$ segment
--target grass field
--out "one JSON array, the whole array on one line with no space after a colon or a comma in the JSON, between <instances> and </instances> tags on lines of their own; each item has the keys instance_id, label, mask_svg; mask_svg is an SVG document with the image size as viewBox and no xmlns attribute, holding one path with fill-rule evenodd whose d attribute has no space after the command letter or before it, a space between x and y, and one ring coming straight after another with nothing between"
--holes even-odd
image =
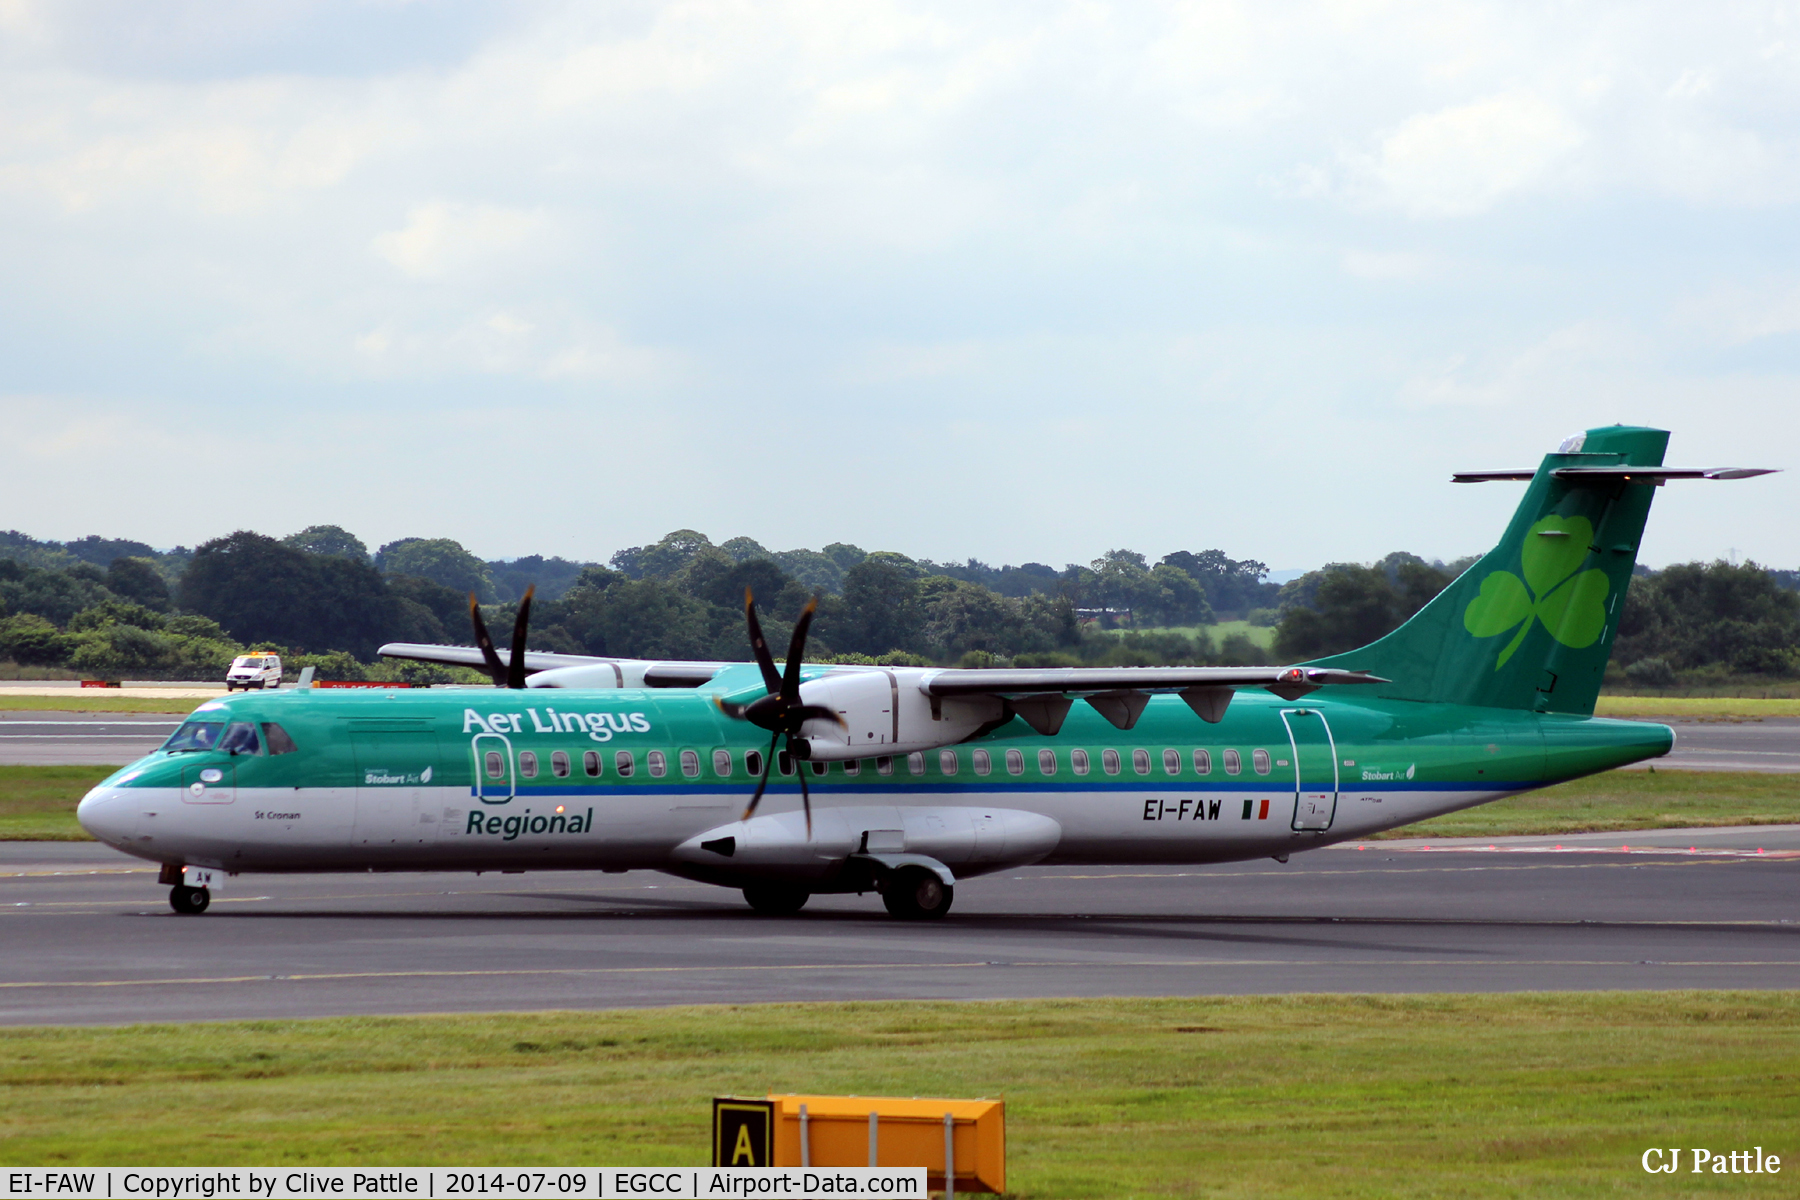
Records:
<instances>
[{"instance_id":1,"label":"grass field","mask_svg":"<svg viewBox=\"0 0 1800 1200\"><path fill-rule=\"evenodd\" d=\"M1546 788L1380 834L1378 838L1497 836L1800 822L1800 775L1746 772L1632 771L1620 770Z\"/></svg>"},{"instance_id":2,"label":"grass field","mask_svg":"<svg viewBox=\"0 0 1800 1200\"><path fill-rule=\"evenodd\" d=\"M1800 776L1765 773L1617 771L1534 792L1398 829L1376 837L1489 836L1800 822ZM109 767L0 765L0 840L88 840L74 818L74 807L87 790L117 768Z\"/></svg>"},{"instance_id":3,"label":"grass field","mask_svg":"<svg viewBox=\"0 0 1800 1200\"><path fill-rule=\"evenodd\" d=\"M1604 717L1682 717L1701 720L1753 720L1771 717L1800 717L1800 699L1722 698L1677 698L1653 696L1626 696L1602 695L1597 702L1596 715Z\"/></svg>"},{"instance_id":4,"label":"grass field","mask_svg":"<svg viewBox=\"0 0 1800 1200\"><path fill-rule=\"evenodd\" d=\"M0 695L0 712L23 710L85 712L168 713L187 714L207 700L203 698L109 697L70 690L70 695Z\"/></svg>"},{"instance_id":5,"label":"grass field","mask_svg":"<svg viewBox=\"0 0 1800 1200\"><path fill-rule=\"evenodd\" d=\"M0 840L91 840L75 820L74 810L81 797L97 783L119 768L112 766L68 766L0 765Z\"/></svg>"},{"instance_id":6,"label":"grass field","mask_svg":"<svg viewBox=\"0 0 1800 1200\"><path fill-rule=\"evenodd\" d=\"M1653 1144L1800 1154L1800 996L1793 993L1664 993L1390 997L1315 996L1017 1002L824 1004L0 1031L0 1158L8 1164L631 1165L704 1164L711 1096L799 1092L1003 1098L1007 1101L1010 1194L1018 1197L1251 1196L1683 1195L1716 1188L1793 1195L1773 1177L1646 1176L1639 1155Z\"/></svg>"}]
</instances>

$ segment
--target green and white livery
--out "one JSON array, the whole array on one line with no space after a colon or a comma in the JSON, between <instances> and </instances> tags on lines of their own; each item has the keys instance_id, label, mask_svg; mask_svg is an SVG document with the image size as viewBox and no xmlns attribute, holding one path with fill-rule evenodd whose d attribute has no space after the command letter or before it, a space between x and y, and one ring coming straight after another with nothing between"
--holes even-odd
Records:
<instances>
[{"instance_id":1,"label":"green and white livery","mask_svg":"<svg viewBox=\"0 0 1800 1200\"><path fill-rule=\"evenodd\" d=\"M1667 753L1674 739L1668 727L1592 716L1655 488L1673 478L1736 478L1759 471L1662 468L1667 433L1621 425L1573 437L1533 471L1478 472L1458 480L1528 479L1528 489L1500 544L1397 631L1357 651L1284 667L977 670L801 666L802 620L789 667L777 670L752 622L757 663L656 663L523 652L523 619L507 664L478 627L479 648L384 646L388 655L490 667L502 689L298 690L232 696L202 705L162 749L108 778L82 800L77 816L93 836L163 866L176 910L197 913L228 876L252 872L652 869L740 890L759 912L794 912L814 893L877 892L898 917L942 917L961 878L1034 863L1206 863L1289 855Z\"/></svg>"}]
</instances>

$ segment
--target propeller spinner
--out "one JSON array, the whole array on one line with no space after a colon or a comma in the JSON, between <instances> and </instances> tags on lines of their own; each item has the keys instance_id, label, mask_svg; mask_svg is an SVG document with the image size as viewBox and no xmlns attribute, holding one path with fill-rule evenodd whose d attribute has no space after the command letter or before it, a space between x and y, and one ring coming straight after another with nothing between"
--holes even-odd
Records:
<instances>
[{"instance_id":1,"label":"propeller spinner","mask_svg":"<svg viewBox=\"0 0 1800 1200\"><path fill-rule=\"evenodd\" d=\"M793 753L803 723L812 719L829 719L843 725L842 719L830 708L802 703L799 692L802 657L809 627L817 606L817 597L807 603L795 625L784 670L778 672L758 621L752 591L746 587L745 612L750 642L762 674L767 694L744 705L719 698L718 706L730 718L745 720L772 733L759 782L740 820L748 820L755 812L766 790L778 742L785 734L789 752ZM804 770L797 770L809 840L812 833L810 794Z\"/></svg>"}]
</instances>

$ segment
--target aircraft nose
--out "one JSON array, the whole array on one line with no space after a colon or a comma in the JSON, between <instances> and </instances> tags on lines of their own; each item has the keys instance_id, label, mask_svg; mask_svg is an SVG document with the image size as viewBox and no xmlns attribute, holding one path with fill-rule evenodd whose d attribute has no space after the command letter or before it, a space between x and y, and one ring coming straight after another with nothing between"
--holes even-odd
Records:
<instances>
[{"instance_id":1,"label":"aircraft nose","mask_svg":"<svg viewBox=\"0 0 1800 1200\"><path fill-rule=\"evenodd\" d=\"M103 842L117 846L128 842L135 831L135 808L127 789L95 787L79 802L76 812L78 822L90 835Z\"/></svg>"}]
</instances>

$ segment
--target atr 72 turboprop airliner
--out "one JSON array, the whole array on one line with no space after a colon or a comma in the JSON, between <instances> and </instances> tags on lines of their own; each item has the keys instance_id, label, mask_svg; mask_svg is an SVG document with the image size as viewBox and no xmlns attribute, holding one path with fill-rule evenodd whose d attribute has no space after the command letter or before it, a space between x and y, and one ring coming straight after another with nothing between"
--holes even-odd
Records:
<instances>
[{"instance_id":1,"label":"atr 72 turboprop airliner","mask_svg":"<svg viewBox=\"0 0 1800 1200\"><path fill-rule=\"evenodd\" d=\"M1763 470L1662 468L1667 432L1618 425L1571 438L1536 469L1457 474L1456 481L1528 480L1527 493L1498 545L1397 631L1358 650L1288 667L975 670L802 665L808 611L797 624L785 668L777 669L746 599L756 663L662 663L525 653L526 602L503 664L475 613L478 649L388 645L387 655L486 666L503 689L330 691L304 688L223 698L200 706L161 749L106 779L80 802L78 819L97 839L161 865L175 911L198 914L226 879L244 872L653 870L737 889L761 913L796 912L813 893L877 892L896 917L943 917L958 879L1033 863L1205 863L1289 855L1667 753L1674 738L1668 727L1591 716L1655 489L1672 479L1745 477Z\"/></svg>"}]
</instances>

